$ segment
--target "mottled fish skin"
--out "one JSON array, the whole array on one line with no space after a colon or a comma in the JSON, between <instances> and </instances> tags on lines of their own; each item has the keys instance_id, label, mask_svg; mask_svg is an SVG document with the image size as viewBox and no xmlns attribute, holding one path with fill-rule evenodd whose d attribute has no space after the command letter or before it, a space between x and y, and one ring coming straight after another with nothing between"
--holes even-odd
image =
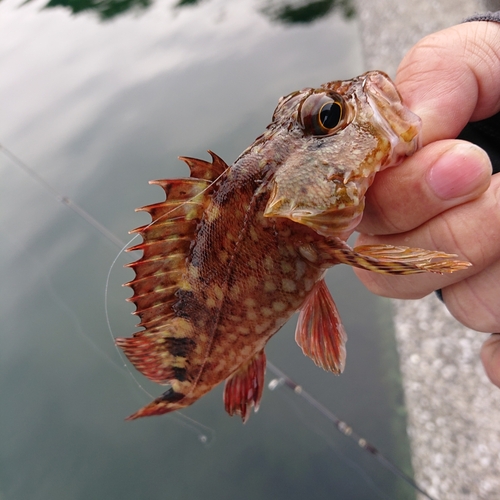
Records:
<instances>
[{"instance_id":1,"label":"mottled fish skin","mask_svg":"<svg viewBox=\"0 0 500 500\"><path fill-rule=\"evenodd\" d=\"M318 88L307 88L281 98L267 130L229 167L212 152L212 162L182 157L192 171L189 179L154 181L165 189L167 201L142 208L152 215L153 224L134 230L143 236L143 243L132 248L143 251L143 256L131 265L137 276L130 282L142 329L131 338L121 338L116 341L136 368L149 378L171 387L161 396L128 418L132 419L169 412L189 405L226 379L224 398L226 410L247 420L251 406L258 408L264 381L266 343L296 311L301 310L296 338L303 351L321 367L340 374L345 362L345 334L334 303L322 278L327 268L340 262L379 272L405 274L420 272L452 272L468 266L447 254L403 247L365 247L352 249L344 242L362 218L365 194L377 171L397 164L419 147L420 120L404 106L391 80L382 72L369 72L351 80L327 83Z\"/></svg>"}]
</instances>

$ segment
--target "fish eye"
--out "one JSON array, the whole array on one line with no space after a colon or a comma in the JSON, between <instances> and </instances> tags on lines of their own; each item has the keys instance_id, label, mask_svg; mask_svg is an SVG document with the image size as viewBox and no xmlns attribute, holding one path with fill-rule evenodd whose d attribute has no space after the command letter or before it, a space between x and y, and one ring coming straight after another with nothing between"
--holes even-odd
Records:
<instances>
[{"instance_id":1,"label":"fish eye","mask_svg":"<svg viewBox=\"0 0 500 500\"><path fill-rule=\"evenodd\" d=\"M345 103L342 97L337 94L328 95L324 93L314 93L305 99L300 110L300 118L301 124L305 131L310 134L319 136L324 135L330 135L336 132L342 128L347 124L345 118Z\"/></svg>"},{"instance_id":2,"label":"fish eye","mask_svg":"<svg viewBox=\"0 0 500 500\"><path fill-rule=\"evenodd\" d=\"M340 123L342 116L342 109L340 103L332 100L333 101L323 104L319 112L318 121L319 125L328 130L336 127Z\"/></svg>"}]
</instances>

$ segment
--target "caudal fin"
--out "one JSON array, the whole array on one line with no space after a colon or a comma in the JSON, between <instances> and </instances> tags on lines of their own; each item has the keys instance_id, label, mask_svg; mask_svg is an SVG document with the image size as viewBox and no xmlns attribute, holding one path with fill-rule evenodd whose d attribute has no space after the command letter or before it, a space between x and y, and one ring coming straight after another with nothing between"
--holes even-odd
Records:
<instances>
[{"instance_id":1,"label":"caudal fin","mask_svg":"<svg viewBox=\"0 0 500 500\"><path fill-rule=\"evenodd\" d=\"M183 393L177 392L172 388L169 388L163 395L157 398L147 405L140 409L138 411L126 418L127 421L149 416L155 416L168 413L188 406L194 402L194 399L186 397Z\"/></svg>"}]
</instances>

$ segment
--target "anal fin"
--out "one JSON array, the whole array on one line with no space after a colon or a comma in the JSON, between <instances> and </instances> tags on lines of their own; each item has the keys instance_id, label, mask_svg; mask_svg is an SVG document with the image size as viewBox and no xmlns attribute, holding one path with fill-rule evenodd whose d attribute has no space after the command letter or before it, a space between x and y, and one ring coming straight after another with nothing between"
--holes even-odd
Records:
<instances>
[{"instance_id":1,"label":"anal fin","mask_svg":"<svg viewBox=\"0 0 500 500\"><path fill-rule=\"evenodd\" d=\"M245 363L234 373L226 380L224 391L224 403L227 413L231 416L235 414L240 415L244 423L248 420L251 407L254 406L256 412L258 409L263 390L266 361L264 350L261 350Z\"/></svg>"},{"instance_id":2,"label":"anal fin","mask_svg":"<svg viewBox=\"0 0 500 500\"><path fill-rule=\"evenodd\" d=\"M339 374L344 370L346 355L345 343L347 339L337 308L323 279L315 285L303 306L300 313L296 329L295 339L305 355L311 358L315 364L328 371Z\"/></svg>"}]
</instances>

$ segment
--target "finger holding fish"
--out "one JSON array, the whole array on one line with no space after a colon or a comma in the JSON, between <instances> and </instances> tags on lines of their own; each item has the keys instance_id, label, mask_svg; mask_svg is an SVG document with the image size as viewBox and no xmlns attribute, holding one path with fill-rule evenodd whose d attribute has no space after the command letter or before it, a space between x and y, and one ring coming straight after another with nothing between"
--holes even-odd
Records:
<instances>
[{"instance_id":1,"label":"finger holding fish","mask_svg":"<svg viewBox=\"0 0 500 500\"><path fill-rule=\"evenodd\" d=\"M371 274L356 270L359 277L370 290L381 295L399 298L418 298L440 288L445 303L452 314L465 325L477 330L500 332L500 314L498 304L500 276L500 176L492 174L491 163L486 153L472 144L454 139L468 122L487 118L500 111L500 67L497 62L500 55L500 24L477 22L463 24L426 37L413 48L403 60L398 71L397 84L405 103L422 118L422 134L424 147L396 169L389 169L379 174L367 194L364 217L358 228L362 233L357 244L404 244L426 248L435 248L462 256L474 265L469 269L449 276L424 275L396 280L390 277Z\"/></svg>"},{"instance_id":2,"label":"finger holding fish","mask_svg":"<svg viewBox=\"0 0 500 500\"><path fill-rule=\"evenodd\" d=\"M483 344L481 351L481 360L485 368L485 371L490 380L496 385L500 387L500 333L495 333L490 336Z\"/></svg>"},{"instance_id":3,"label":"finger holding fish","mask_svg":"<svg viewBox=\"0 0 500 500\"><path fill-rule=\"evenodd\" d=\"M404 57L398 69L396 80L396 85L406 105L422 119L422 142L424 146L438 140L455 138L469 121L482 120L500 111L500 66L498 62L500 55L500 22L466 22L427 36L415 45Z\"/></svg>"},{"instance_id":4,"label":"finger holding fish","mask_svg":"<svg viewBox=\"0 0 500 500\"><path fill-rule=\"evenodd\" d=\"M362 221L358 227L361 233L356 245L377 244L404 245L425 248L435 248L457 254L474 265L466 271L446 277L428 275L396 280L388 276L379 276L356 270L358 276L372 292L389 297L411 299L423 297L436 289L443 288L480 272L499 258L495 232L500 223L500 215L497 209L499 180L491 174L491 163L485 152L473 145L460 141L441 141L423 148L397 168L381 172L367 194L367 204Z\"/></svg>"},{"instance_id":5,"label":"finger holding fish","mask_svg":"<svg viewBox=\"0 0 500 500\"><path fill-rule=\"evenodd\" d=\"M490 188L481 196L471 201L444 211L411 230L396 234L384 235L375 235L361 234L357 241L357 245L374 244L406 245L427 248L436 248L455 253L473 264L470 268L459 273L443 276L426 274L409 279L403 278L397 280L390 276L378 275L356 270L357 275L369 290L380 295L394 298L411 299L420 298L437 289L443 289L443 296L448 307L452 313L463 318L474 302L466 303L461 313L447 299L456 284L486 270L500 259L500 239L497 228L500 224L500 212L498 208L500 193L500 177L492 176Z\"/></svg>"},{"instance_id":6,"label":"finger holding fish","mask_svg":"<svg viewBox=\"0 0 500 500\"><path fill-rule=\"evenodd\" d=\"M446 305L454 317L466 326L475 330L488 333L500 331L500 310L498 298L498 285L500 282L500 252L497 251L497 257L493 264L483 268L483 270L442 290L443 298Z\"/></svg>"},{"instance_id":7,"label":"finger holding fish","mask_svg":"<svg viewBox=\"0 0 500 500\"><path fill-rule=\"evenodd\" d=\"M488 190L491 180L492 166L487 154L480 148L466 141L444 140L430 144L417 152L396 168L387 169L378 174L366 195L366 204L361 223L357 226L357 231L366 234L386 235L404 233L421 226L431 219L452 208L476 199Z\"/></svg>"}]
</instances>

